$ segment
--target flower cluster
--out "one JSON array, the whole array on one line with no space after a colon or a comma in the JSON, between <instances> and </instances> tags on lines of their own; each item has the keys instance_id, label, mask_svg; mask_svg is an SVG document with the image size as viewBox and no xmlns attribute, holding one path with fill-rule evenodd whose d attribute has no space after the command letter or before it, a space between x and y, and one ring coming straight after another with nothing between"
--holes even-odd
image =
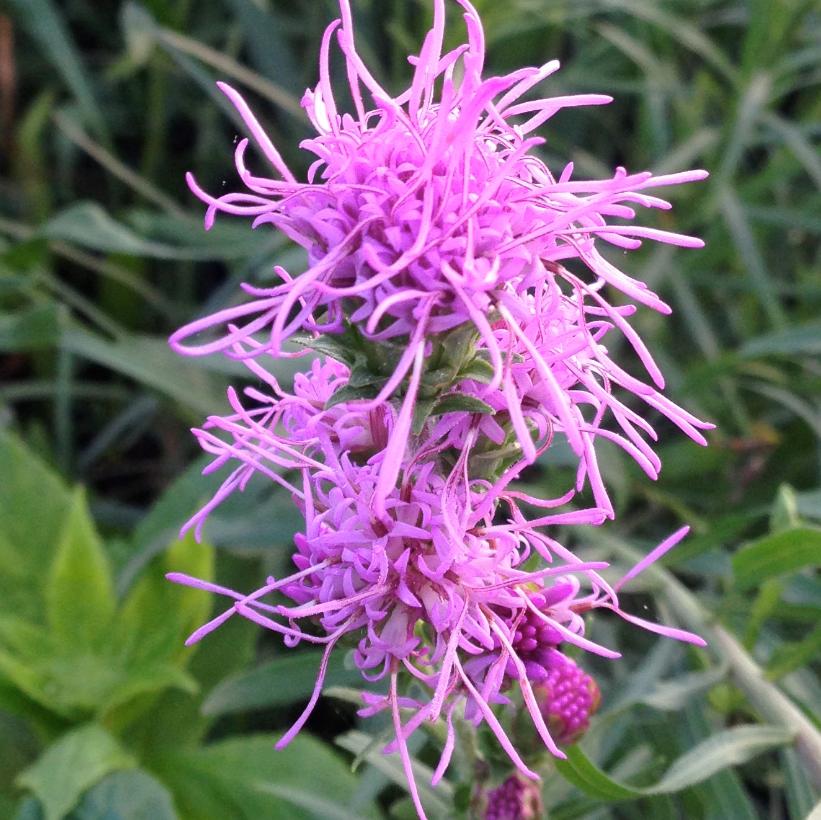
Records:
<instances>
[{"instance_id":1,"label":"flower cluster","mask_svg":"<svg viewBox=\"0 0 821 820\"><path fill-rule=\"evenodd\" d=\"M636 207L669 208L651 189L704 178L702 170L660 177L618 169L610 180L577 181L569 165L556 177L532 151L542 140L528 135L564 107L603 104L610 98L591 94L529 100L529 92L558 69L556 61L500 77L483 78L484 44L480 19L468 0L456 0L463 10L468 42L444 53L445 1L434 0L434 24L416 57L410 89L394 98L378 84L356 52L349 0L340 0L341 19L330 25L322 41L319 84L302 101L318 135L302 145L316 157L305 182L297 181L238 92L221 84L277 178L258 177L245 164L248 139L238 142L235 161L245 192L211 197L189 176L191 190L207 204L206 228L219 212L253 217L253 227L270 224L307 249L308 269L295 276L277 267L281 284L265 289L244 285L250 300L191 323L173 335L170 344L182 354L220 353L245 363L258 386L229 392L230 414L210 417L194 435L214 458L209 470L234 465L215 497L187 524L200 530L211 509L259 475L288 490L304 517L305 529L294 537L294 573L245 594L174 573L171 579L228 597L229 607L189 638L193 643L236 614L282 635L288 647L304 641L324 647L315 689L302 715L279 742L284 746L300 731L320 696L330 652L345 645L366 681L387 683L363 694L363 715L390 712L396 736L386 750L399 752L418 813L423 818L406 740L425 721L445 720L447 738L433 782L444 776L455 745L455 719L488 725L522 776L538 778L514 744L498 707L519 700L545 747L556 756L584 730L599 701L596 685L567 655L569 647L614 659L618 653L585 637L585 613L601 607L654 632L698 644L698 636L626 614L619 603L618 588L683 538L686 528L671 536L615 585L604 578L605 562L584 562L555 537L562 524L598 525L615 515L595 457L598 439L614 441L654 479L661 464L651 445L657 434L640 411L643 406L668 419L699 444L707 426L665 397L660 369L628 320L636 306L608 302L608 288L663 313L670 309L641 283L620 272L601 252L601 242L632 250L646 238L691 248L702 243L691 237L615 221L634 218ZM558 435L579 461L575 481L558 499L539 499L515 487L523 470L554 444ZM332 92L328 60L335 42L344 56L354 111L341 114ZM271 357L308 355L322 352L286 391L265 366ZM617 334L627 340L649 379L633 377L612 359L605 342ZM590 491L593 505L570 505L582 490Z\"/></svg>"}]
</instances>

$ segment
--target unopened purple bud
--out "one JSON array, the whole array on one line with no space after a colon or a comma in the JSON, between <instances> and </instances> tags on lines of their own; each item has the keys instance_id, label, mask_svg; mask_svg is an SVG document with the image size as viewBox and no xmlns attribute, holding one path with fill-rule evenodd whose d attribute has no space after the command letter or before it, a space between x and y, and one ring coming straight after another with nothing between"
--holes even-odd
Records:
<instances>
[{"instance_id":1,"label":"unopened purple bud","mask_svg":"<svg viewBox=\"0 0 821 820\"><path fill-rule=\"evenodd\" d=\"M532 781L527 781L515 774L509 777L499 786L488 793L486 806L484 814L484 820L535 820L543 816L542 802L538 784Z\"/></svg>"},{"instance_id":2,"label":"unopened purple bud","mask_svg":"<svg viewBox=\"0 0 821 820\"><path fill-rule=\"evenodd\" d=\"M594 679L571 659L554 649L549 651L549 657L546 676L534 689L540 708L552 735L559 744L567 745L577 741L588 728L591 715L597 710L600 702L600 691Z\"/></svg>"}]
</instances>

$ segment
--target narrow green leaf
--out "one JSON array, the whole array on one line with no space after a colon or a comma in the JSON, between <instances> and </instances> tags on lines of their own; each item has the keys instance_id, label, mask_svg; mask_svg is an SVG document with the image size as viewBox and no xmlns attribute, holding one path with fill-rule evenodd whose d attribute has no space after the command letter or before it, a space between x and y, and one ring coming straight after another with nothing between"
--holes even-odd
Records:
<instances>
[{"instance_id":1,"label":"narrow green leaf","mask_svg":"<svg viewBox=\"0 0 821 820\"><path fill-rule=\"evenodd\" d=\"M821 651L821 624L816 624L809 634L799 641L778 644L766 666L766 677L771 680L777 680L818 658Z\"/></svg>"},{"instance_id":2,"label":"narrow green leaf","mask_svg":"<svg viewBox=\"0 0 821 820\"><path fill-rule=\"evenodd\" d=\"M273 12L261 9L253 0L228 0L232 7L247 39L251 56L258 69L268 78L275 78L283 88L299 88L302 79L298 72L290 41L284 34L283 27Z\"/></svg>"},{"instance_id":3,"label":"narrow green leaf","mask_svg":"<svg viewBox=\"0 0 821 820\"><path fill-rule=\"evenodd\" d=\"M84 492L78 488L60 533L56 555L50 568L45 588L46 615L51 630L57 641L67 646L88 647L93 645L110 627L116 604L110 566L87 506Z\"/></svg>"},{"instance_id":4,"label":"narrow green leaf","mask_svg":"<svg viewBox=\"0 0 821 820\"><path fill-rule=\"evenodd\" d=\"M648 791L652 793L665 793L676 792L705 780L717 772L732 766L739 765L764 752L787 744L792 740L794 733L782 727L761 725L735 727L717 733L700 743L672 764L660 781Z\"/></svg>"},{"instance_id":5,"label":"narrow green leaf","mask_svg":"<svg viewBox=\"0 0 821 820\"><path fill-rule=\"evenodd\" d=\"M797 494L793 488L787 484L782 484L779 488L776 498L770 513L770 532L774 533L796 527L800 525Z\"/></svg>"},{"instance_id":6,"label":"narrow green leaf","mask_svg":"<svg viewBox=\"0 0 821 820\"><path fill-rule=\"evenodd\" d=\"M432 412L436 399L417 398L414 406L411 427L412 434L416 436L420 435L424 427Z\"/></svg>"},{"instance_id":7,"label":"narrow green leaf","mask_svg":"<svg viewBox=\"0 0 821 820\"><path fill-rule=\"evenodd\" d=\"M459 370L458 379L468 379L478 381L482 383L489 383L492 379L494 375L494 369L490 362L482 358L477 356L470 361Z\"/></svg>"},{"instance_id":8,"label":"narrow green leaf","mask_svg":"<svg viewBox=\"0 0 821 820\"><path fill-rule=\"evenodd\" d=\"M317 795L313 788L306 786L300 788L282 783L268 783L260 785L260 790L273 796L299 809L309 812L314 816L323 820L360 820L361 816L359 812L339 805L335 795L323 796Z\"/></svg>"},{"instance_id":9,"label":"narrow green leaf","mask_svg":"<svg viewBox=\"0 0 821 820\"><path fill-rule=\"evenodd\" d=\"M821 565L821 529L806 527L795 527L765 537L749 544L733 555L732 564L737 587L741 590L751 589L766 580L792 573L805 567Z\"/></svg>"},{"instance_id":10,"label":"narrow green leaf","mask_svg":"<svg viewBox=\"0 0 821 820\"><path fill-rule=\"evenodd\" d=\"M786 328L787 320L774 279L760 250L758 240L736 195L729 187L725 187L719 196L720 206L732 239L743 262L751 284L757 292L761 306L773 326L780 330Z\"/></svg>"},{"instance_id":11,"label":"narrow green leaf","mask_svg":"<svg viewBox=\"0 0 821 820\"><path fill-rule=\"evenodd\" d=\"M167 50L180 56L189 55L214 68L222 75L238 81L272 102L279 107L301 120L304 114L297 97L281 86L248 69L227 55L197 40L167 28L159 28L158 33L160 44Z\"/></svg>"},{"instance_id":12,"label":"narrow green leaf","mask_svg":"<svg viewBox=\"0 0 821 820\"><path fill-rule=\"evenodd\" d=\"M61 820L77 803L84 792L112 772L133 767L135 762L109 733L97 724L88 724L66 734L48 748L36 762L20 774L17 780L17 785L32 792L42 803L46 820Z\"/></svg>"},{"instance_id":13,"label":"narrow green leaf","mask_svg":"<svg viewBox=\"0 0 821 820\"><path fill-rule=\"evenodd\" d=\"M316 337L305 334L293 335L292 340L295 344L336 360L351 367L356 363L364 358L355 333L348 331L339 335L333 335L327 334Z\"/></svg>"},{"instance_id":14,"label":"narrow green leaf","mask_svg":"<svg viewBox=\"0 0 821 820\"><path fill-rule=\"evenodd\" d=\"M816 355L821 353L821 322L808 322L791 328L755 337L744 343L739 350L739 355L746 358L755 358L767 356L785 356Z\"/></svg>"},{"instance_id":15,"label":"narrow green leaf","mask_svg":"<svg viewBox=\"0 0 821 820\"><path fill-rule=\"evenodd\" d=\"M62 313L56 304L50 302L10 314L0 314L0 351L9 352L17 352L47 348L54 346L59 338Z\"/></svg>"},{"instance_id":16,"label":"narrow green leaf","mask_svg":"<svg viewBox=\"0 0 821 820\"><path fill-rule=\"evenodd\" d=\"M206 370L176 356L169 348L165 340L144 336L125 336L113 342L78 328L72 328L62 335L62 345L77 355L127 376L170 397L184 407L192 409L199 415L207 415L225 403L223 391L217 388L217 379L212 377Z\"/></svg>"},{"instance_id":17,"label":"narrow green leaf","mask_svg":"<svg viewBox=\"0 0 821 820\"><path fill-rule=\"evenodd\" d=\"M205 715L216 716L289 704L309 697L314 685L322 653L313 651L290 651L250 671L246 671L222 681L209 695L201 707ZM329 660L325 687L353 685L362 679L358 671L346 669L343 654L336 653Z\"/></svg>"},{"instance_id":18,"label":"narrow green leaf","mask_svg":"<svg viewBox=\"0 0 821 820\"><path fill-rule=\"evenodd\" d=\"M654 708L664 711L678 711L690 702L693 697L709 690L725 678L728 670L727 666L717 666L702 672L696 672L685 674L674 680L659 681L650 691L640 697L640 701Z\"/></svg>"},{"instance_id":19,"label":"narrow green leaf","mask_svg":"<svg viewBox=\"0 0 821 820\"><path fill-rule=\"evenodd\" d=\"M694 785L731 766L738 765L763 752L789 743L793 737L793 733L784 728L772 726L743 726L721 731L700 743L676 760L656 784L646 787L633 787L617 782L591 762L577 744L566 749L567 759L555 761L558 770L568 780L589 796L608 801L630 800L640 797L677 792Z\"/></svg>"},{"instance_id":20,"label":"narrow green leaf","mask_svg":"<svg viewBox=\"0 0 821 820\"><path fill-rule=\"evenodd\" d=\"M373 398L378 394L379 390L378 385L367 385L360 387L354 387L347 385L336 390L330 398L325 402L325 409L329 409L341 403Z\"/></svg>"},{"instance_id":21,"label":"narrow green leaf","mask_svg":"<svg viewBox=\"0 0 821 820\"><path fill-rule=\"evenodd\" d=\"M362 755L369 764L387 776L397 785L407 791L407 780L398 754L388 756L383 754L380 748L382 744L374 744L373 736L357 731L351 731L335 740L338 745L356 755ZM412 760L412 767L421 801L433 817L448 817L452 814L453 788L446 780L440 781L435 790L429 785L433 774L431 769L417 760Z\"/></svg>"},{"instance_id":22,"label":"narrow green leaf","mask_svg":"<svg viewBox=\"0 0 821 820\"><path fill-rule=\"evenodd\" d=\"M95 99L91 79L82 62L78 48L72 40L68 29L52 0L12 0L12 4L16 7L21 20L34 40L38 43L45 59L51 62L56 70L55 76L64 80L73 93L86 118L101 136L107 135L106 121Z\"/></svg>"},{"instance_id":23,"label":"narrow green leaf","mask_svg":"<svg viewBox=\"0 0 821 820\"><path fill-rule=\"evenodd\" d=\"M437 400L433 406L431 415L441 415L452 412L464 412L491 415L495 413L493 407L475 396L456 394L449 394Z\"/></svg>"},{"instance_id":24,"label":"narrow green leaf","mask_svg":"<svg viewBox=\"0 0 821 820\"><path fill-rule=\"evenodd\" d=\"M156 23L149 13L139 4L130 0L121 6L120 17L120 23L124 34L129 57L134 66L142 66L147 62L153 51L156 41L157 28Z\"/></svg>"},{"instance_id":25,"label":"narrow green leaf","mask_svg":"<svg viewBox=\"0 0 821 820\"><path fill-rule=\"evenodd\" d=\"M813 491L802 492L797 494L797 509L800 516L821 522L821 489L811 490Z\"/></svg>"},{"instance_id":26,"label":"narrow green leaf","mask_svg":"<svg viewBox=\"0 0 821 820\"><path fill-rule=\"evenodd\" d=\"M744 646L748 649L752 649L757 642L761 629L764 624L778 608L784 589L784 581L779 578L763 580L751 605L744 633Z\"/></svg>"},{"instance_id":27,"label":"narrow green leaf","mask_svg":"<svg viewBox=\"0 0 821 820\"><path fill-rule=\"evenodd\" d=\"M718 45L704 33L700 28L681 16L671 14L662 6L640 0L601 0L602 6L616 10L620 13L626 13L651 23L672 36L686 48L703 58L725 77L732 80L737 71Z\"/></svg>"},{"instance_id":28,"label":"narrow green leaf","mask_svg":"<svg viewBox=\"0 0 821 820\"><path fill-rule=\"evenodd\" d=\"M731 816L735 820L759 820L759 815L738 772L732 768L728 768L713 775L693 790L706 810L704 820L722 820ZM706 716L707 710L692 702L684 707L682 715L684 725L677 735L678 748L689 748L711 736L715 729Z\"/></svg>"},{"instance_id":29,"label":"narrow green leaf","mask_svg":"<svg viewBox=\"0 0 821 820\"><path fill-rule=\"evenodd\" d=\"M567 756L565 760L558 759L554 761L557 769L562 776L588 796L601 800L611 802L636 799L644 795L642 790L630 787L613 780L592 762L578 745L573 745L564 750Z\"/></svg>"},{"instance_id":30,"label":"narrow green leaf","mask_svg":"<svg viewBox=\"0 0 821 820\"><path fill-rule=\"evenodd\" d=\"M145 239L125 225L116 221L98 204L91 202L79 202L70 206L52 218L41 227L41 234L50 239L66 241L87 248L103 252L152 257L162 259L181 259L202 258L202 255L190 249L184 249Z\"/></svg>"},{"instance_id":31,"label":"narrow green leaf","mask_svg":"<svg viewBox=\"0 0 821 820\"><path fill-rule=\"evenodd\" d=\"M806 771L802 766L799 756L793 748L785 748L779 753L785 780L785 788L789 817L794 818L803 818L809 816L813 806L815 792Z\"/></svg>"}]
</instances>

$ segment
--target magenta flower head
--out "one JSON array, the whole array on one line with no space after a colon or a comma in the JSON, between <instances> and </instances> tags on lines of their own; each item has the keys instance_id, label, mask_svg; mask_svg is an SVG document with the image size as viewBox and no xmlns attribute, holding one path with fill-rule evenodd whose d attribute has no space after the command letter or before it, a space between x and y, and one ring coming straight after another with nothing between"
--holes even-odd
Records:
<instances>
[{"instance_id":1,"label":"magenta flower head","mask_svg":"<svg viewBox=\"0 0 821 820\"><path fill-rule=\"evenodd\" d=\"M210 418L204 428L195 432L204 449L214 455L213 468L238 463L214 498L188 524L199 527L210 510L233 491L241 490L254 475L263 475L288 489L305 517L305 529L295 537L294 573L245 594L175 573L170 579L228 597L232 605L189 638L194 643L236 614L281 635L289 647L304 641L324 647L314 692L302 715L279 743L284 746L301 730L320 696L331 651L346 645L366 681L389 680L389 695L365 693L364 717L389 709L397 738L386 750L399 751L419 814L423 817L406 742L423 721L445 719L448 738L433 780L437 783L447 769L455 742L454 718L457 708L475 726L486 722L518 771L530 778L539 777L517 749L493 708L520 700L543 747L562 757L560 745L582 732L597 702L591 680L557 649L565 644L611 659L619 654L586 638L585 613L607 608L636 625L691 643L704 643L695 635L635 618L621 610L617 589L601 576L605 562L584 562L538 528L546 524L601 523L597 510L558 512L528 521L518 506L530 498L497 482L471 478L467 472L472 451L469 442L446 470L434 423L404 456L399 481L379 514L371 502L395 422L385 407L363 414L354 403L325 406L330 391L344 389L347 371L336 363L315 361L309 373L297 379L294 394L267 395L254 388L245 390L250 409L231 391L232 414ZM685 536L686 528L671 537L625 577L627 581ZM414 681L427 696L401 696L400 677ZM540 558L549 565L528 569L532 558ZM291 482L282 471L294 471L300 478Z\"/></svg>"},{"instance_id":2,"label":"magenta flower head","mask_svg":"<svg viewBox=\"0 0 821 820\"><path fill-rule=\"evenodd\" d=\"M705 178L701 170L661 176L618 169L610 179L574 180L572 164L554 175L532 151L545 140L531 134L565 107L607 104L610 96L587 94L530 99L529 93L558 70L558 62L484 78L485 43L479 16L468 0L456 0L463 10L468 42L443 53L446 3L434 0L434 23L418 55L409 58L414 70L410 88L395 98L379 84L357 54L349 0L340 0L341 18L329 26L322 41L318 86L304 95L303 104L318 134L301 145L315 159L304 182L293 175L238 92L222 83L220 87L240 113L256 146L273 168L273 179L250 172L245 162L248 138L236 145L236 168L246 191L212 197L189 175L190 189L207 204L206 227L211 227L217 212L252 217L254 227L272 225L306 249L309 268L296 275L277 267L281 283L269 288L243 287L250 300L189 324L171 337L172 347L191 356L219 352L240 359L286 355L282 344L295 333L342 334L350 323L367 343L394 343L402 353L369 385L375 402L404 393L395 442L397 452L405 445L415 406L423 390L433 342L466 325L474 330L489 365L482 393L499 390L526 460L534 461L538 449L520 403L513 346L525 349L539 387L529 393L582 460L590 460L590 438L598 434L603 400L612 410L619 405L601 398L613 380L655 406L699 440L698 422L658 396L663 376L626 318L635 308L610 306L601 293L605 284L663 313L670 309L644 285L617 269L601 252L601 243L629 251L648 239L688 247L701 247L701 239L630 224L638 207L667 209L671 204L648 191ZM604 360L597 340L608 325L618 329L635 349L656 388L630 377ZM592 410L585 422L571 393L580 378L575 359L581 343L594 363L596 390L584 385ZM340 111L330 81L329 58L335 44L344 56L353 111ZM381 504L396 476L396 458L387 459L375 502ZM562 265L574 259L589 271L584 279L571 276ZM588 468L602 508L609 508L593 466ZM542 326L534 337L534 320Z\"/></svg>"},{"instance_id":3,"label":"magenta flower head","mask_svg":"<svg viewBox=\"0 0 821 820\"><path fill-rule=\"evenodd\" d=\"M576 181L571 165L554 175L532 151L543 141L531 133L565 107L609 102L595 94L529 99L530 92L559 68L555 61L499 77L484 77L484 38L478 15L468 0L454 0L463 9L468 41L449 52L443 51L446 3L433 0L434 24L414 58L411 87L394 98L378 84L356 52L349 1L340 0L341 18L328 27L321 45L319 84L302 101L318 134L301 145L315 157L305 181L296 180L237 91L221 84L274 173L273 179L250 172L245 162L248 139L239 142L234 160L245 191L212 198L189 176L191 190L207 204L206 228L219 212L252 217L254 227L272 225L305 248L309 266L296 276L277 267L280 283L265 289L244 285L248 301L191 323L171 336L172 347L192 356L218 352L245 363L258 386L228 393L231 412L212 416L194 434L216 468L232 468L212 500L188 522L199 531L212 508L259 476L289 492L306 522L294 539L293 572L246 594L175 573L170 579L229 598L229 607L189 638L195 642L236 614L280 635L288 647L305 641L323 648L316 685L304 712L279 743L285 745L301 730L321 694L330 654L344 648L367 682L384 682L363 695L362 717L389 712L395 735L384 751L399 753L418 815L424 818L407 742L424 721L444 721L446 740L432 782L444 777L455 747L457 719L490 729L518 772L489 802L489 816L500 816L529 793L520 778L540 777L510 734L512 706L525 716L543 748L556 756L585 729L599 699L594 682L565 652L570 648L617 659L620 653L589 638L587 615L602 608L649 631L702 646L694 634L641 619L623 610L618 589L677 543L688 529L673 534L615 584L606 580L607 563L583 560L562 544L563 525L599 526L614 514L594 452L601 437L615 442L655 479L661 464L651 445L657 433L639 411L649 407L702 445L704 424L662 395L663 378L650 352L628 322L636 305L608 303L607 289L664 313L670 309L642 284L618 270L601 252L605 244L629 251L648 239L693 248L702 244L692 237L631 224L636 208L670 208L650 190L704 178L702 170L658 177L619 169L605 180ZM568 443L579 464L574 485L558 498L538 499L515 485L524 468L552 446L558 435ZM265 368L270 357L307 355L311 348L323 354L286 391ZM329 59L335 44L344 56L353 109L342 113L330 85ZM605 344L618 333L627 341L648 374L644 380L619 367ZM591 507L568 506L584 487L592 491ZM283 347L292 336L304 350Z\"/></svg>"}]
</instances>

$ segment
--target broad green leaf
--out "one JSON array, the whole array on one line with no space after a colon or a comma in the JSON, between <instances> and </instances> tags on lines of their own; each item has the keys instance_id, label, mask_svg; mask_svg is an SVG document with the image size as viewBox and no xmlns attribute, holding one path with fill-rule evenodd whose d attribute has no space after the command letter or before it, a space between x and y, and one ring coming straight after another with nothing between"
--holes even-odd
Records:
<instances>
[{"instance_id":1,"label":"broad green leaf","mask_svg":"<svg viewBox=\"0 0 821 820\"><path fill-rule=\"evenodd\" d=\"M85 794L77 807L70 815L70 820L176 820L177 814L174 808L172 796L165 787L152 776L143 770L117 771L106 776Z\"/></svg>"},{"instance_id":2,"label":"broad green leaf","mask_svg":"<svg viewBox=\"0 0 821 820\"><path fill-rule=\"evenodd\" d=\"M178 572L208 580L212 579L214 571L214 549L208 544L195 541L193 533L189 532L184 538L173 543L164 555L155 560L150 568L137 583L126 598L115 630L119 635L119 640L141 656L152 657L179 654L182 650L181 642L188 634L207 620L214 603L214 596L205 591L172 584L164 577L167 572Z\"/></svg>"},{"instance_id":3,"label":"broad green leaf","mask_svg":"<svg viewBox=\"0 0 821 820\"><path fill-rule=\"evenodd\" d=\"M170 484L146 514L142 516L132 535L133 552L152 550L152 557L160 551L154 546L159 544L163 548L177 537L182 525L201 503L213 494L219 487L223 479L217 474L202 475L202 471L211 460L206 456L202 456L194 462Z\"/></svg>"},{"instance_id":4,"label":"broad green leaf","mask_svg":"<svg viewBox=\"0 0 821 820\"><path fill-rule=\"evenodd\" d=\"M259 786L262 792L269 794L298 809L324 820L358 820L362 816L358 810L350 809L339 805L336 796L332 795L323 796L315 793L314 789L305 786L297 787L282 783L272 783Z\"/></svg>"},{"instance_id":5,"label":"broad green leaf","mask_svg":"<svg viewBox=\"0 0 821 820\"><path fill-rule=\"evenodd\" d=\"M74 528L71 539L63 541L47 593L50 625L46 628L9 616L0 618L0 679L5 679L45 709L73 720L103 715L112 727L126 724L151 704L144 697L168 688L196 691L197 681L182 667L192 652L183 645L186 635L208 618L213 602L211 596L201 591L177 587L165 580L165 573L172 569L210 578L213 567L213 550L190 539L175 543L168 552L149 567L126 600L121 610L115 614L110 578L101 573L100 554ZM60 620L64 615L72 632ZM81 577L80 595L75 585Z\"/></svg>"},{"instance_id":6,"label":"broad green leaf","mask_svg":"<svg viewBox=\"0 0 821 820\"><path fill-rule=\"evenodd\" d=\"M212 513L205 528L206 539L215 545L240 551L258 551L270 554L272 544L289 543L304 520L287 494L279 492L261 482L254 482L242 493L234 496ZM129 557L118 578L118 589L122 593L133 585L134 580L151 560L164 551L168 544L177 538L182 524L216 492L225 477L221 472L202 475L202 470L211 460L207 457L200 457L169 486L160 498L141 520L134 532Z\"/></svg>"},{"instance_id":7,"label":"broad green leaf","mask_svg":"<svg viewBox=\"0 0 821 820\"><path fill-rule=\"evenodd\" d=\"M591 762L577 744L566 749L567 759L555 761L558 770L564 777L588 795L602 800L615 801L636 799L640 797L676 792L704 781L716 773L729 767L741 764L761 753L786 744L792 740L793 732L779 727L758 725L736 727L719 732L700 743L676 760L656 784L645 787L634 787L617 782Z\"/></svg>"},{"instance_id":8,"label":"broad green leaf","mask_svg":"<svg viewBox=\"0 0 821 820\"><path fill-rule=\"evenodd\" d=\"M225 679L207 697L202 707L205 714L214 716L289 704L309 697L313 689L321 656L321 652L309 651L286 651L278 657L256 668ZM327 687L352 685L361 680L361 675L355 670L345 669L343 654L337 652L330 659L325 683Z\"/></svg>"},{"instance_id":9,"label":"broad green leaf","mask_svg":"<svg viewBox=\"0 0 821 820\"><path fill-rule=\"evenodd\" d=\"M60 820L75 806L84 792L112 772L133 767L135 762L109 733L97 724L88 724L66 734L49 747L35 763L20 774L17 780L19 786L32 792L40 801L44 809L45 820Z\"/></svg>"},{"instance_id":10,"label":"broad green leaf","mask_svg":"<svg viewBox=\"0 0 821 820\"><path fill-rule=\"evenodd\" d=\"M3 534L0 523L0 613L17 613L36 619L39 615L42 608L36 594L41 583L40 576L26 559L26 555Z\"/></svg>"},{"instance_id":11,"label":"broad green leaf","mask_svg":"<svg viewBox=\"0 0 821 820\"><path fill-rule=\"evenodd\" d=\"M344 812L354 799L357 781L344 762L325 745L302 733L282 752L273 748L277 738L270 736L250 736L218 742L204 748L167 754L154 763L157 773L172 790L181 815L199 820L223 820L227 817L237 818L286 817L292 820L324 820L328 804L336 805L338 813L334 817L375 817L375 810L371 809Z\"/></svg>"},{"instance_id":12,"label":"broad green leaf","mask_svg":"<svg viewBox=\"0 0 821 820\"><path fill-rule=\"evenodd\" d=\"M26 766L35 760L40 749L41 742L34 732L30 722L24 719L24 714L4 712L1 695L0 697L0 794L10 791L16 774ZM0 810L0 817L4 816Z\"/></svg>"},{"instance_id":13,"label":"broad green leaf","mask_svg":"<svg viewBox=\"0 0 821 820\"><path fill-rule=\"evenodd\" d=\"M794 527L765 537L747 545L732 556L732 565L737 587L742 590L753 588L768 579L788 574L806 567L821 565L821 529L806 527Z\"/></svg>"},{"instance_id":14,"label":"broad green leaf","mask_svg":"<svg viewBox=\"0 0 821 820\"><path fill-rule=\"evenodd\" d=\"M10 314L0 313L0 351L13 352L36 350L54 346L59 339L60 325L64 314L55 303L50 302Z\"/></svg>"},{"instance_id":15,"label":"broad green leaf","mask_svg":"<svg viewBox=\"0 0 821 820\"><path fill-rule=\"evenodd\" d=\"M63 702L62 688L55 680L51 670L56 660L53 642L49 631L24 619L3 615L0 619L0 683L10 686L41 706L68 718L76 717L75 710Z\"/></svg>"},{"instance_id":16,"label":"broad green leaf","mask_svg":"<svg viewBox=\"0 0 821 820\"><path fill-rule=\"evenodd\" d=\"M14 820L44 820L44 814L41 804L34 797L25 797L20 803L17 808L17 813L13 815Z\"/></svg>"},{"instance_id":17,"label":"broad green leaf","mask_svg":"<svg viewBox=\"0 0 821 820\"><path fill-rule=\"evenodd\" d=\"M166 690L151 698L148 703L135 702L130 714L116 714L113 718L123 724L122 735L125 743L147 767L153 769L153 762L167 753L177 753L184 749L196 748L201 745L212 722L201 714L199 693L193 694L177 689Z\"/></svg>"},{"instance_id":18,"label":"broad green leaf","mask_svg":"<svg viewBox=\"0 0 821 820\"><path fill-rule=\"evenodd\" d=\"M67 719L76 720L107 712L140 695L171 687L193 690L196 683L178 665L162 657L132 657L127 647L121 647L115 642L116 632L106 636L108 640L93 648L85 648L60 641L51 631L19 619L0 617L0 679L4 678L42 707ZM134 638L139 646L143 642L150 642L152 635L145 634Z\"/></svg>"},{"instance_id":19,"label":"broad green leaf","mask_svg":"<svg viewBox=\"0 0 821 820\"><path fill-rule=\"evenodd\" d=\"M27 594L31 590L42 588L44 570L51 562L56 546L56 538L71 503L71 494L56 474L29 451L27 447L10 433L0 430L0 463L4 472L0 484L0 556L0 562L5 567L9 561L15 565L12 577L0 571L0 612L7 606L15 606L14 613L21 615L41 609L37 597ZM7 593L16 587L27 600L21 612L17 598Z\"/></svg>"},{"instance_id":20,"label":"broad green leaf","mask_svg":"<svg viewBox=\"0 0 821 820\"><path fill-rule=\"evenodd\" d=\"M49 626L57 642L65 645L87 648L94 645L110 628L116 604L110 566L88 510L84 492L77 489L71 507L58 537L57 553L49 570L45 590L46 613Z\"/></svg>"}]
</instances>

